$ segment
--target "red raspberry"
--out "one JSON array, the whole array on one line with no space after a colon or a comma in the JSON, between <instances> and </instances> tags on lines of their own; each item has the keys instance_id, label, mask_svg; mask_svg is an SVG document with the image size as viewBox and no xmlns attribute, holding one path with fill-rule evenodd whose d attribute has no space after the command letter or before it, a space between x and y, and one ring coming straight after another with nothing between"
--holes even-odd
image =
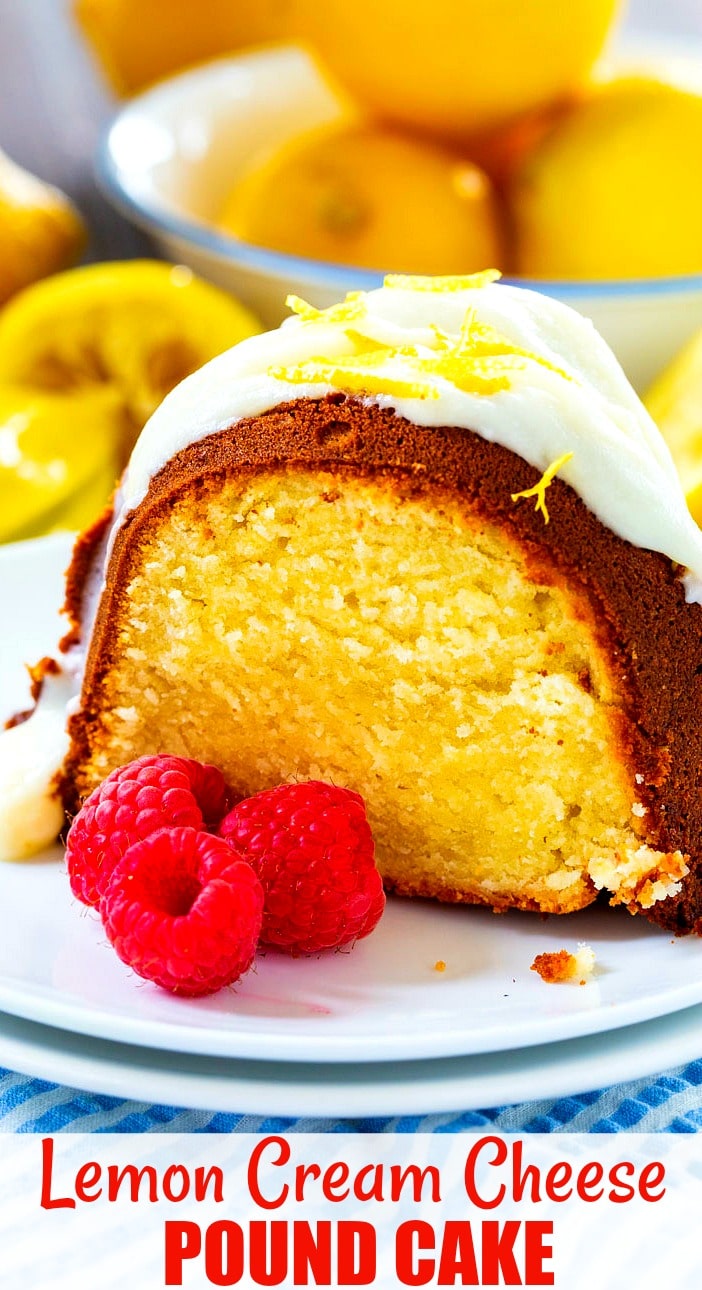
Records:
<instances>
[{"instance_id":1,"label":"red raspberry","mask_svg":"<svg viewBox=\"0 0 702 1290\"><path fill-rule=\"evenodd\" d=\"M157 755L142 757L112 772L87 799L74 819L68 834L66 858L72 891L86 905L97 906L114 866L132 844L158 829L173 825L215 830L228 808L228 790L221 773L214 767L181 757Z\"/></svg>"},{"instance_id":2,"label":"red raspberry","mask_svg":"<svg viewBox=\"0 0 702 1290\"><path fill-rule=\"evenodd\" d=\"M132 845L116 865L105 887L100 910L106 932L119 957L140 975L173 992L190 996L209 994L237 980L252 964L261 928L264 892L250 865L233 852L231 846L216 836L191 828L171 828L158 831Z\"/></svg>"},{"instance_id":3,"label":"red raspberry","mask_svg":"<svg viewBox=\"0 0 702 1290\"><path fill-rule=\"evenodd\" d=\"M357 793L322 782L311 782L281 785L238 803L222 822L218 832L246 856L260 878L266 895L261 940L296 955L337 947L370 934L383 912L385 901L381 879L374 862L374 845L362 798Z\"/></svg>"}]
</instances>

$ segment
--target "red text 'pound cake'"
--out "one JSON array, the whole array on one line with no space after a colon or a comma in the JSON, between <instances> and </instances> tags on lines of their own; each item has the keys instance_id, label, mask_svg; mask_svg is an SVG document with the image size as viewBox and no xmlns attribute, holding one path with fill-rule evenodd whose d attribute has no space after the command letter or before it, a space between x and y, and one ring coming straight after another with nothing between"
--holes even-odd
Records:
<instances>
[{"instance_id":1,"label":"red text 'pound cake'","mask_svg":"<svg viewBox=\"0 0 702 1290\"><path fill-rule=\"evenodd\" d=\"M600 890L670 929L702 927L702 721L702 535L689 516L669 453L610 352L587 321L553 299L496 283L490 273L471 279L387 279L385 287L320 312L294 299L295 314L278 331L246 341L200 370L168 397L141 435L110 515L78 543L68 581L69 632L58 677L46 676L36 715L78 677L55 780L69 814L112 769L141 754L165 751L215 763L241 797L287 779L323 779L355 789L365 798L386 885L401 892L493 906L567 913L589 904Z\"/></svg>"}]
</instances>

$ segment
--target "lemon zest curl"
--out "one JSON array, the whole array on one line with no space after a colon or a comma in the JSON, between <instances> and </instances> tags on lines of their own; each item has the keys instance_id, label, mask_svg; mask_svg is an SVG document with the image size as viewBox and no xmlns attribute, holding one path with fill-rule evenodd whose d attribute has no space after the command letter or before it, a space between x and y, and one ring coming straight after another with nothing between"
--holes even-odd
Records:
<instances>
[{"instance_id":1,"label":"lemon zest curl","mask_svg":"<svg viewBox=\"0 0 702 1290\"><path fill-rule=\"evenodd\" d=\"M549 523L550 518L546 502L546 491L559 470L573 457L573 453L569 452L564 454L549 465L535 486L523 491L511 494L511 500L515 502L522 498L537 497L535 511L543 514L545 524Z\"/></svg>"},{"instance_id":2,"label":"lemon zest curl","mask_svg":"<svg viewBox=\"0 0 702 1290\"><path fill-rule=\"evenodd\" d=\"M446 275L432 276L389 274L385 276L383 285L387 288L431 292L450 292L477 289L501 279L501 272L495 269L488 269L480 272L468 275Z\"/></svg>"},{"instance_id":3,"label":"lemon zest curl","mask_svg":"<svg viewBox=\"0 0 702 1290\"><path fill-rule=\"evenodd\" d=\"M286 306L305 322L316 322L334 324L343 324L358 321L366 316L367 310L364 292L348 292L343 301L324 309L319 309L293 293L286 297Z\"/></svg>"},{"instance_id":4,"label":"lemon zest curl","mask_svg":"<svg viewBox=\"0 0 702 1290\"><path fill-rule=\"evenodd\" d=\"M375 365L369 361L370 355L363 355L364 363L357 360L346 363L342 360L332 362L322 359L313 359L295 366L271 368L269 374L274 378L293 384L327 385L350 392L370 395L383 394L400 398L434 399L439 397L439 390L430 385L401 378L394 378L386 373L373 370Z\"/></svg>"}]
</instances>

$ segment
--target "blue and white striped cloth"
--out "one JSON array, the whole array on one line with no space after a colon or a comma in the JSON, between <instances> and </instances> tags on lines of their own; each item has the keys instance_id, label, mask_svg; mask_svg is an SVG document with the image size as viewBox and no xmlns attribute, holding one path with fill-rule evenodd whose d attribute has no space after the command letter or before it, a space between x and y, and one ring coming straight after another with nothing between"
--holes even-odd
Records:
<instances>
[{"instance_id":1,"label":"blue and white striped cloth","mask_svg":"<svg viewBox=\"0 0 702 1290\"><path fill-rule=\"evenodd\" d=\"M85 1133L129 1132L154 1133L386 1132L394 1133L479 1131L487 1127L509 1132L579 1132L584 1133L657 1132L694 1133L702 1130L702 1059L659 1075L590 1093L556 1100L529 1102L507 1107L460 1113L349 1120L333 1120L317 1118L288 1119L186 1109L117 1099L67 1088L0 1069L0 1132L53 1134L58 1132Z\"/></svg>"}]
</instances>

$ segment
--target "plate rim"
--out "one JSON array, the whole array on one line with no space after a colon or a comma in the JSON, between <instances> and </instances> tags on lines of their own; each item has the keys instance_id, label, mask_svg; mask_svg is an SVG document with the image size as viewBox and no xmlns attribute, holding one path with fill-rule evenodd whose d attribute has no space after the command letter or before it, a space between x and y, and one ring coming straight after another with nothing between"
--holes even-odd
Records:
<instances>
[{"instance_id":1,"label":"plate rim","mask_svg":"<svg viewBox=\"0 0 702 1290\"><path fill-rule=\"evenodd\" d=\"M116 1098L215 1112L349 1120L361 1117L455 1113L526 1102L557 1099L660 1074L659 1053L666 1051L666 1070L699 1058L702 1005L665 1017L622 1029L614 1054L606 1048L606 1034L513 1051L505 1056L492 1054L384 1065L390 1067L388 1078L378 1081L379 1067L364 1063L325 1067L321 1073L317 1064L252 1062L196 1057L90 1039L0 1013L0 1062L32 1078ZM605 1058L612 1073L601 1077Z\"/></svg>"}]
</instances>

